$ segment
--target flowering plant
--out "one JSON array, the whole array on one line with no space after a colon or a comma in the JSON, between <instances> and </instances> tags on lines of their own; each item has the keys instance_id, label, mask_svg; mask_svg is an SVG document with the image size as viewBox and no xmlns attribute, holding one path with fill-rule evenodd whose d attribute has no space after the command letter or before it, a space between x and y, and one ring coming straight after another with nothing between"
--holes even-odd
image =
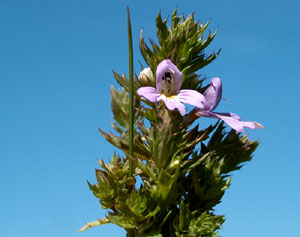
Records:
<instances>
[{"instance_id":1,"label":"flowering plant","mask_svg":"<svg viewBox=\"0 0 300 237\"><path fill-rule=\"evenodd\" d=\"M256 122L243 122L237 114L212 112L218 105L222 96L222 83L220 78L213 78L209 84L203 87L204 78L195 73L218 57L219 51L207 55L203 52L217 34L209 34L205 40L203 35L209 23L203 25L195 22L193 14L187 17L178 16L176 9L172 15L171 25L167 28L167 20L162 20L160 13L156 19L158 44L151 40L151 48L146 44L141 32L140 49L147 65L133 81L134 108L133 143L129 142L129 101L128 96L130 81L125 75L113 74L122 88L120 91L111 86L111 100L114 119L112 125L118 135L100 130L105 139L124 152L123 157L114 154L109 164L99 159L100 169L96 169L97 184L88 184L103 208L108 210L107 216L85 225L80 231L99 225L110 223L116 224L127 230L127 236L216 236L225 218L215 213L214 208L220 201L231 181L231 172L240 169L243 163L250 160L259 142L248 140L247 136L241 134L245 128L253 129L263 126ZM201 124L202 117L219 119L215 123L205 128ZM129 146L133 144L133 153L129 152ZM185 104L193 105L192 109L186 108ZM233 129L226 129L224 122Z\"/></svg>"}]
</instances>

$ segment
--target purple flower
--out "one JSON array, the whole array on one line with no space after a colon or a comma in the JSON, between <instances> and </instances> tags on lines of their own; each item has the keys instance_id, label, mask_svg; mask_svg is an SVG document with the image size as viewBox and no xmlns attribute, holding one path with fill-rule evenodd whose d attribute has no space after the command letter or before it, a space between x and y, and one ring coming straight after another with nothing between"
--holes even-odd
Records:
<instances>
[{"instance_id":1,"label":"purple flower","mask_svg":"<svg viewBox=\"0 0 300 237\"><path fill-rule=\"evenodd\" d=\"M210 112L213 110L217 107L222 97L222 84L221 79L217 77L212 79L209 86L204 92L203 94L205 98L204 108L200 108L198 109L196 114L199 116L220 119L227 123L230 127L240 133L243 132L245 127L248 128L252 129L259 128L263 128L263 125L259 124L260 123L254 122L240 121L240 117L236 114L232 113L224 113Z\"/></svg>"},{"instance_id":2,"label":"purple flower","mask_svg":"<svg viewBox=\"0 0 300 237\"><path fill-rule=\"evenodd\" d=\"M173 110L178 109L181 115L184 116L186 112L185 105L182 103L186 103L197 107L203 110L205 100L204 96L200 93L194 90L187 89L181 90L180 89L182 85L182 72L173 64L171 60L165 59L157 66L156 73L156 88L152 87L142 87L137 90L137 94L141 96L145 100L152 102L157 102L161 100L163 101L165 105L169 110Z\"/></svg>"}]
</instances>

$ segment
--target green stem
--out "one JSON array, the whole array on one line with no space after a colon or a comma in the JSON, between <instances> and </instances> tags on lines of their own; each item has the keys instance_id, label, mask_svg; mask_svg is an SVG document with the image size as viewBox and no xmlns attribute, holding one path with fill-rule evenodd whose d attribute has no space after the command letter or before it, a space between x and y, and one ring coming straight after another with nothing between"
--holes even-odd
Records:
<instances>
[{"instance_id":1,"label":"green stem","mask_svg":"<svg viewBox=\"0 0 300 237\"><path fill-rule=\"evenodd\" d=\"M129 56L129 155L133 157L134 129L134 109L133 90L133 58L132 39L132 35L130 18L130 14L129 7L127 6L128 26L128 36ZM133 177L133 166L132 161L129 161L129 167L130 165L129 171L129 175Z\"/></svg>"}]
</instances>

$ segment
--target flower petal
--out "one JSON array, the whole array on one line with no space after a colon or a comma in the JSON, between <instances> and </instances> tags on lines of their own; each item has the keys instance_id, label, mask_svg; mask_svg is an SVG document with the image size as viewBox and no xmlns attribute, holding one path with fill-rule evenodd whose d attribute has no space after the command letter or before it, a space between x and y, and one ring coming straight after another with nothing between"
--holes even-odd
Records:
<instances>
[{"instance_id":1,"label":"flower petal","mask_svg":"<svg viewBox=\"0 0 300 237\"><path fill-rule=\"evenodd\" d=\"M205 101L205 97L200 93L194 90L186 89L182 90L180 90L179 94L176 95L180 98L180 102L186 103L197 107L201 109L205 108L204 107Z\"/></svg>"},{"instance_id":2,"label":"flower petal","mask_svg":"<svg viewBox=\"0 0 300 237\"><path fill-rule=\"evenodd\" d=\"M237 120L241 120L240 116L236 115L238 114L232 113L216 113L216 114L229 117L233 118Z\"/></svg>"},{"instance_id":3,"label":"flower petal","mask_svg":"<svg viewBox=\"0 0 300 237\"><path fill-rule=\"evenodd\" d=\"M226 123L233 129L240 133L244 132L244 128L256 129L257 128L263 128L263 125L260 124L256 122L242 121L241 121L235 118L239 117L235 114L231 114L233 115L232 117L228 116L225 116L226 113L217 113L209 112L203 112L205 113L200 113L202 116L207 117L219 119L223 120ZM230 113L227 113L228 114L230 115Z\"/></svg>"},{"instance_id":4,"label":"flower petal","mask_svg":"<svg viewBox=\"0 0 300 237\"><path fill-rule=\"evenodd\" d=\"M154 87L142 87L137 90L137 94L143 98L141 99L147 100L151 102L155 102L159 101L158 98L160 95Z\"/></svg>"},{"instance_id":5,"label":"flower petal","mask_svg":"<svg viewBox=\"0 0 300 237\"><path fill-rule=\"evenodd\" d=\"M173 64L171 60L167 59L165 59L157 66L156 73L156 87L158 91L161 91L162 82L162 78L167 71L170 70L174 73L174 85L175 91L179 91L182 85L182 72Z\"/></svg>"},{"instance_id":6,"label":"flower petal","mask_svg":"<svg viewBox=\"0 0 300 237\"><path fill-rule=\"evenodd\" d=\"M203 94L206 100L206 102L204 106L204 110L209 111L211 111L217 107L221 98L222 98L222 83L220 78L218 77L211 79L211 81L209 87L205 90Z\"/></svg>"},{"instance_id":7,"label":"flower petal","mask_svg":"<svg viewBox=\"0 0 300 237\"><path fill-rule=\"evenodd\" d=\"M165 95L161 95L161 98L165 104L168 109L172 111L172 110L177 109L178 109L181 115L184 116L186 112L184 104L182 104L177 96L167 97Z\"/></svg>"}]
</instances>

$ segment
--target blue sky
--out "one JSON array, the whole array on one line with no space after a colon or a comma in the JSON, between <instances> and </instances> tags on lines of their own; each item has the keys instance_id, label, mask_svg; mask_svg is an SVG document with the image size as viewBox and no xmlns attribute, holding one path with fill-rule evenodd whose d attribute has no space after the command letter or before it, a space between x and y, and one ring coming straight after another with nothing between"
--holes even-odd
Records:
<instances>
[{"instance_id":1,"label":"blue sky","mask_svg":"<svg viewBox=\"0 0 300 237\"><path fill-rule=\"evenodd\" d=\"M120 73L127 72L128 63L126 17L126 5L130 5L134 45L134 57L137 74L139 67L138 60L142 60L138 47L139 31L144 28L144 36L155 39L155 18L160 9L164 18L170 16L174 8L178 6L178 13L188 15L193 12L201 22L211 21L209 29L219 31L209 50L223 49L215 62L200 71L210 77L222 76L225 101L217 109L221 112L235 112L245 120L257 121L266 126L264 130L246 130L252 139L258 139L261 143L252 161L244 166L241 171L234 173L231 187L226 193L221 204L216 207L216 213L225 215L227 219L220 234L225 237L297 236L296 228L299 223L299 136L298 108L300 83L299 79L300 69L299 60L300 46L299 13L300 5L296 0L276 1L201 0L169 1L134 1L66 0L40 1L1 0L0 5L0 169L0 235L8 237L22 236L27 237L64 237L125 236L125 232L117 226L109 225L92 229L82 233L77 233L84 223L104 216L105 214L87 186L87 180L95 182L94 169L98 167L97 158L109 161L115 149L103 139L97 129L111 130L110 93L111 84L117 86L111 73L113 69Z\"/></svg>"}]
</instances>

